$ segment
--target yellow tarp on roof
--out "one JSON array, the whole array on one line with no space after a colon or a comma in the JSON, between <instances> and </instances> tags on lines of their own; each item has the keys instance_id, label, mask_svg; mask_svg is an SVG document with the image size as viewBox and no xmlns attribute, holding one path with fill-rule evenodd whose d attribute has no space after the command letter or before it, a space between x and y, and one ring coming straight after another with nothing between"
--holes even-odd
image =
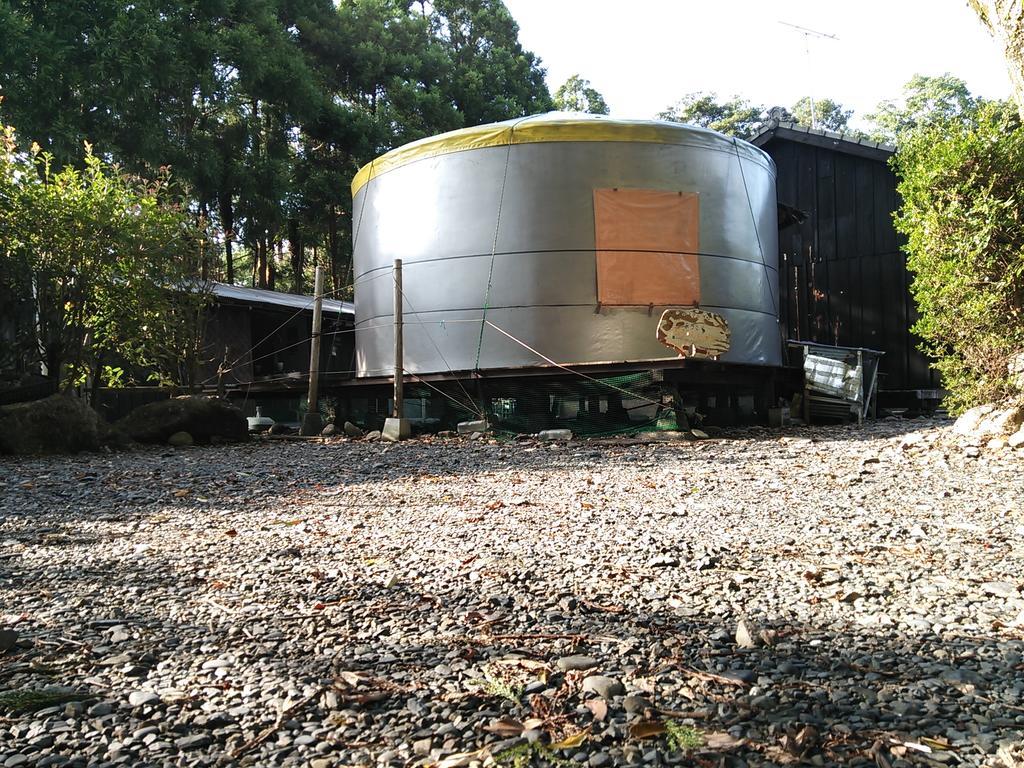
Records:
<instances>
[{"instance_id":1,"label":"yellow tarp on roof","mask_svg":"<svg viewBox=\"0 0 1024 768\"><path fill-rule=\"evenodd\" d=\"M720 148L743 147L743 153L770 166L771 162L763 152L745 142L737 142L716 132L688 125L656 121L635 121L617 120L600 116L550 113L462 129L426 138L395 149L377 158L361 168L354 177L351 187L353 197L368 182L379 175L416 161L451 153L483 148L546 142L633 142L667 144L692 144L695 140L719 144Z\"/></svg>"}]
</instances>

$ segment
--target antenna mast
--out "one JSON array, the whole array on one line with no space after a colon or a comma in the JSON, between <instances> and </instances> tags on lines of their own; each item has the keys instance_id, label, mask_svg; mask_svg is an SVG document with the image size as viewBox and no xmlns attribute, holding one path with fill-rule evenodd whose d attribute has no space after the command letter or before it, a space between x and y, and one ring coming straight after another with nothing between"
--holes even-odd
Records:
<instances>
[{"instance_id":1,"label":"antenna mast","mask_svg":"<svg viewBox=\"0 0 1024 768\"><path fill-rule=\"evenodd\" d=\"M789 27L803 36L805 45L805 53L810 64L810 56L809 41L812 36L819 39L839 40L838 36L834 34L826 33L783 21L779 21L780 24ZM813 94L809 96L811 115L811 129L815 128L816 118L815 102Z\"/></svg>"}]
</instances>

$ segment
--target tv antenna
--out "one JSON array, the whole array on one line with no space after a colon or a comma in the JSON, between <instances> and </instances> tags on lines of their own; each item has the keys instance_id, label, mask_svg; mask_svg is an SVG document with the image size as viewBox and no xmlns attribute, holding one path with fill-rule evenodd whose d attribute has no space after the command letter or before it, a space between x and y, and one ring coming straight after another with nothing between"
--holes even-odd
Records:
<instances>
[{"instance_id":1,"label":"tv antenna","mask_svg":"<svg viewBox=\"0 0 1024 768\"><path fill-rule=\"evenodd\" d=\"M779 21L780 24L791 28L804 37L805 51L809 66L810 60L810 49L809 44L811 36L818 39L839 40L837 35L819 31L798 25L782 21ZM809 98L811 117L811 129L815 128L816 117L815 102L812 94Z\"/></svg>"}]
</instances>

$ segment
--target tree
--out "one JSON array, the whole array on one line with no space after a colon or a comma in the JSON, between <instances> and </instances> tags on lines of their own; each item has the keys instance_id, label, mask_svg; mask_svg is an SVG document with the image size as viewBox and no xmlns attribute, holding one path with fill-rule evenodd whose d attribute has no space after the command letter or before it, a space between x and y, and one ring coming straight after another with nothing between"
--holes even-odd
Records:
<instances>
[{"instance_id":1,"label":"tree","mask_svg":"<svg viewBox=\"0 0 1024 768\"><path fill-rule=\"evenodd\" d=\"M1014 97L1020 116L1024 120L1024 5L1018 0L968 0L970 4L990 33L1003 49Z\"/></svg>"},{"instance_id":2,"label":"tree","mask_svg":"<svg viewBox=\"0 0 1024 768\"><path fill-rule=\"evenodd\" d=\"M1016 112L1006 105L985 104L972 121L928 122L902 137L896 160L902 206L896 219L897 229L907 237L908 268L915 274L911 288L921 314L914 331L924 340L923 350L936 359L954 411L1017 394L1009 370L1011 360L1024 351L1024 234L1018 201L1024 198L1024 130Z\"/></svg>"},{"instance_id":3,"label":"tree","mask_svg":"<svg viewBox=\"0 0 1024 768\"><path fill-rule=\"evenodd\" d=\"M198 276L303 291L316 261L330 266L335 291L345 291L351 272L350 178L361 165L399 144L466 125L508 119L551 108L541 62L518 42L518 28L501 0L253 0L241 3L218 0L141 0L132 4L107 0L70 0L60 3L0 0L0 50L5 51L0 80L6 115L49 154L55 174L67 164L83 170L82 141L90 141L98 156L118 163L127 172L151 179L172 168L182 209L219 228L219 249L205 251Z\"/></svg>"},{"instance_id":4,"label":"tree","mask_svg":"<svg viewBox=\"0 0 1024 768\"><path fill-rule=\"evenodd\" d=\"M853 109L846 109L840 104L828 98L814 100L814 118L812 126L811 111L811 97L803 97L794 104L791 110L795 122L809 127L842 133L847 131L849 120L853 114Z\"/></svg>"},{"instance_id":5,"label":"tree","mask_svg":"<svg viewBox=\"0 0 1024 768\"><path fill-rule=\"evenodd\" d=\"M0 245L4 250L0 274L3 293L33 297L38 329L36 352L50 377L59 379L65 388L82 384L87 376L113 378L119 361L159 371L166 380L187 384L195 374L199 344L198 316L206 294L194 281L207 241L205 232L188 212L169 202L169 178L166 174L149 183L129 176L97 157L87 144L80 170L71 164L55 171L52 157L34 145L28 153L18 151L11 128L0 130Z\"/></svg>"},{"instance_id":6,"label":"tree","mask_svg":"<svg viewBox=\"0 0 1024 768\"><path fill-rule=\"evenodd\" d=\"M421 6L429 19L432 31L447 53L449 59L448 70L441 87L462 116L464 125L470 126L548 111L553 104L544 79L545 71L534 54L523 49L518 39L518 26L501 0L434 0Z\"/></svg>"},{"instance_id":7,"label":"tree","mask_svg":"<svg viewBox=\"0 0 1024 768\"><path fill-rule=\"evenodd\" d=\"M557 90L554 96L553 102L556 109L566 111L605 115L609 114L609 108L601 94L591 86L590 81L582 78L579 74L574 74L565 81Z\"/></svg>"},{"instance_id":8,"label":"tree","mask_svg":"<svg viewBox=\"0 0 1024 768\"><path fill-rule=\"evenodd\" d=\"M681 100L658 115L659 119L696 125L708 128L743 139L749 139L755 135L763 124L764 107L752 104L738 96L720 103L716 94L712 92L696 92L685 95Z\"/></svg>"},{"instance_id":9,"label":"tree","mask_svg":"<svg viewBox=\"0 0 1024 768\"><path fill-rule=\"evenodd\" d=\"M947 73L940 76L928 76L917 74L904 86L902 99L881 102L874 113L867 115L867 119L875 125L871 135L874 140L894 143L911 131L936 125L972 121L982 101L971 94L965 82L961 79Z\"/></svg>"}]
</instances>

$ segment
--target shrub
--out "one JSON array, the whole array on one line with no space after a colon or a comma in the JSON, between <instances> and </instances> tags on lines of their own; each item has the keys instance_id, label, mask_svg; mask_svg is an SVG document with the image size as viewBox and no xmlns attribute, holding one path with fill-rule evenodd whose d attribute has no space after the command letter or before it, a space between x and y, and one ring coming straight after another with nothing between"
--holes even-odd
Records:
<instances>
[{"instance_id":1,"label":"shrub","mask_svg":"<svg viewBox=\"0 0 1024 768\"><path fill-rule=\"evenodd\" d=\"M975 120L928 127L915 132L902 141L895 161L903 206L896 216L896 228L907 237L908 267L914 276L912 291L921 315L913 330L924 340L922 349L934 358L950 395L947 405L955 413L980 403L998 401L1020 395L1012 383L1009 364L1024 348L1024 130L1015 111L1003 105L989 104L980 108Z\"/></svg>"}]
</instances>

